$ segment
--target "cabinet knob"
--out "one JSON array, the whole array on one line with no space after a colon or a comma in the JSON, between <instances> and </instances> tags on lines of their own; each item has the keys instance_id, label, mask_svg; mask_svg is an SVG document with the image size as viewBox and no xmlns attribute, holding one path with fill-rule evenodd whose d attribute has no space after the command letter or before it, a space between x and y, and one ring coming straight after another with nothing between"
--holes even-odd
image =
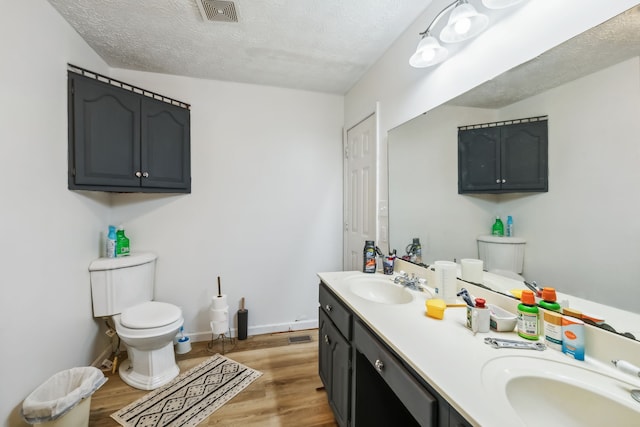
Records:
<instances>
[{"instance_id":1,"label":"cabinet knob","mask_svg":"<svg viewBox=\"0 0 640 427\"><path fill-rule=\"evenodd\" d=\"M325 334L324 336L324 340L326 344L330 344L330 340L328 336L328 335Z\"/></svg>"},{"instance_id":2,"label":"cabinet knob","mask_svg":"<svg viewBox=\"0 0 640 427\"><path fill-rule=\"evenodd\" d=\"M506 183L506 179L502 179L502 183Z\"/></svg>"},{"instance_id":3,"label":"cabinet knob","mask_svg":"<svg viewBox=\"0 0 640 427\"><path fill-rule=\"evenodd\" d=\"M496 179L496 183L500 183L502 181L500 179Z\"/></svg>"},{"instance_id":4,"label":"cabinet knob","mask_svg":"<svg viewBox=\"0 0 640 427\"><path fill-rule=\"evenodd\" d=\"M378 372L382 372L384 368L384 364L381 360L377 359L374 364L375 367Z\"/></svg>"},{"instance_id":5,"label":"cabinet knob","mask_svg":"<svg viewBox=\"0 0 640 427\"><path fill-rule=\"evenodd\" d=\"M327 312L331 312L333 308L330 304L326 304L325 307L325 308Z\"/></svg>"},{"instance_id":6,"label":"cabinet knob","mask_svg":"<svg viewBox=\"0 0 640 427\"><path fill-rule=\"evenodd\" d=\"M142 175L143 174L139 171L138 170L135 174L136 177L140 178Z\"/></svg>"},{"instance_id":7,"label":"cabinet knob","mask_svg":"<svg viewBox=\"0 0 640 427\"><path fill-rule=\"evenodd\" d=\"M145 172L141 175L146 178L150 177L149 176L149 173L147 172Z\"/></svg>"}]
</instances>

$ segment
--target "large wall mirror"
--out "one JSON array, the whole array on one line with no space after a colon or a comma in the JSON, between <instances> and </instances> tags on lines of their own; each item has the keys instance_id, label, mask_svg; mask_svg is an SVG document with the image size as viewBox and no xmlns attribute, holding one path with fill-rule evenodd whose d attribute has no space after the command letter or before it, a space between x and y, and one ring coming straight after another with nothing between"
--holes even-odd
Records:
<instances>
[{"instance_id":1,"label":"large wall mirror","mask_svg":"<svg viewBox=\"0 0 640 427\"><path fill-rule=\"evenodd\" d=\"M630 324L612 324L617 330L633 332L640 339L640 174L640 5L602 24L532 60L390 131L388 135L389 185L389 245L402 253L413 237L421 238L424 262L478 257L476 236L489 233L496 215L514 217L515 235L527 239L523 276L542 285L552 286L561 292L623 310L629 314ZM459 195L457 191L457 126L522 118L548 115L549 137L549 192L543 193L484 195Z\"/></svg>"}]
</instances>

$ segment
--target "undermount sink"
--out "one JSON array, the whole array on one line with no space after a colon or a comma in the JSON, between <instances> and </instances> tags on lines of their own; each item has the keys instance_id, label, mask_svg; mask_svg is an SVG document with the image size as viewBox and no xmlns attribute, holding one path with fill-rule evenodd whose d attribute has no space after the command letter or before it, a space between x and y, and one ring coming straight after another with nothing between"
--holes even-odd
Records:
<instances>
[{"instance_id":1,"label":"undermount sink","mask_svg":"<svg viewBox=\"0 0 640 427\"><path fill-rule=\"evenodd\" d=\"M561 426L565 427L610 426L640 426L640 402L635 401L630 394L631 390L640 388L638 383L629 382L589 369L557 361L525 356L508 356L495 358L485 364L482 370L482 381L485 389L506 408L511 408L520 419L524 426Z\"/></svg>"},{"instance_id":2,"label":"undermount sink","mask_svg":"<svg viewBox=\"0 0 640 427\"><path fill-rule=\"evenodd\" d=\"M354 294L369 301L382 304L405 304L411 302L413 298L410 292L401 286L394 283L390 276L384 277L374 275L370 276L358 276L347 279L350 283L349 290Z\"/></svg>"}]
</instances>

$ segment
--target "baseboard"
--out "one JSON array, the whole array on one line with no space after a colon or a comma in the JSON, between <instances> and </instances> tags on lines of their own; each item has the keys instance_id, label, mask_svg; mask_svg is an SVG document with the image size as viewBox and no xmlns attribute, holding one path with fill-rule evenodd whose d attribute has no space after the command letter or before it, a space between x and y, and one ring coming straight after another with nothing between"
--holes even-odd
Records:
<instances>
[{"instance_id":1,"label":"baseboard","mask_svg":"<svg viewBox=\"0 0 640 427\"><path fill-rule=\"evenodd\" d=\"M297 321L290 323L285 323L253 326L249 327L247 333L249 336L273 333L294 331L318 328L318 319L311 320ZM210 330L205 332L200 332L186 333L185 335L191 339L191 342L195 342L210 341L212 338L212 334ZM100 367L104 359L110 358L112 354L112 348L110 343L103 351L92 363L91 366ZM237 329L233 328L230 331L231 337L237 337Z\"/></svg>"},{"instance_id":2,"label":"baseboard","mask_svg":"<svg viewBox=\"0 0 640 427\"><path fill-rule=\"evenodd\" d=\"M314 329L318 327L318 319L312 320L298 321L291 323L286 323L252 326L248 327L247 333L249 336L273 333L295 331L299 330ZM212 339L212 334L210 330L205 332L191 332L185 334L194 342L208 341ZM230 332L231 337L237 337L237 329L231 327Z\"/></svg>"},{"instance_id":3,"label":"baseboard","mask_svg":"<svg viewBox=\"0 0 640 427\"><path fill-rule=\"evenodd\" d=\"M113 353L111 344L109 344L100 354L91 364L91 366L99 368L102 364L102 362L106 359L110 359L112 354Z\"/></svg>"}]
</instances>

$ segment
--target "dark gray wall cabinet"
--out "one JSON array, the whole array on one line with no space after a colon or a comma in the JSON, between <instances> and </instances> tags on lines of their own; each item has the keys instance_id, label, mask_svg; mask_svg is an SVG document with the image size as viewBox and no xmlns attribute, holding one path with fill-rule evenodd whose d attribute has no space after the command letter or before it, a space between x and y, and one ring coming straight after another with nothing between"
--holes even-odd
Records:
<instances>
[{"instance_id":1,"label":"dark gray wall cabinet","mask_svg":"<svg viewBox=\"0 0 640 427\"><path fill-rule=\"evenodd\" d=\"M458 132L458 189L460 194L469 193L503 193L526 192L548 192L548 138L547 119L497 126L473 126L460 128Z\"/></svg>"},{"instance_id":2,"label":"dark gray wall cabinet","mask_svg":"<svg viewBox=\"0 0 640 427\"><path fill-rule=\"evenodd\" d=\"M469 423L443 398L369 328L357 315L353 314L327 286L321 281L319 293L319 374L327 392L330 405L339 426L366 427L406 426L435 427L470 427Z\"/></svg>"},{"instance_id":3,"label":"dark gray wall cabinet","mask_svg":"<svg viewBox=\"0 0 640 427\"><path fill-rule=\"evenodd\" d=\"M188 109L69 71L68 75L69 155L69 166L68 183L69 189L120 192L148 192L191 193L190 160L190 113Z\"/></svg>"}]
</instances>

